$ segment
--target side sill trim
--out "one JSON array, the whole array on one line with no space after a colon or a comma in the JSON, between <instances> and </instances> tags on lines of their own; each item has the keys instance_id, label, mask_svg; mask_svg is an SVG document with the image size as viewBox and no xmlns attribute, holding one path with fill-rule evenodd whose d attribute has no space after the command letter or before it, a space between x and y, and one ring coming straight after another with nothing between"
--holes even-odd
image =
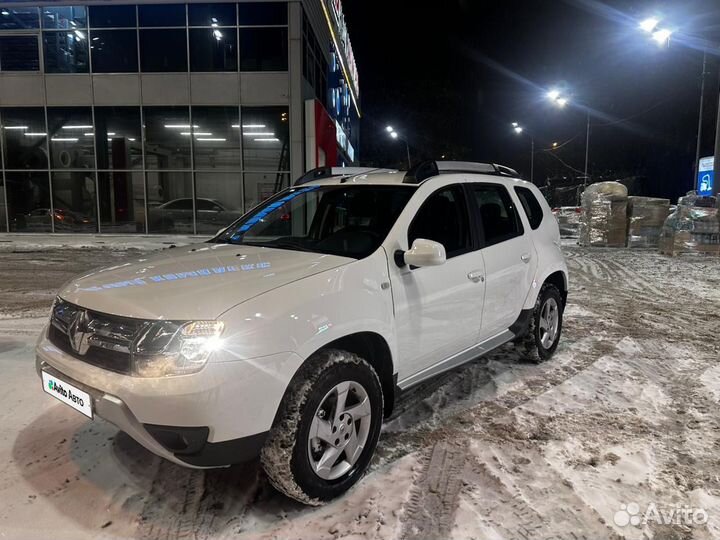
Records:
<instances>
[{"instance_id":1,"label":"side sill trim","mask_svg":"<svg viewBox=\"0 0 720 540\"><path fill-rule=\"evenodd\" d=\"M398 382L398 387L403 391L414 385L441 373L454 368L480 356L510 341L516 337L514 333L510 330L506 330L478 344L477 344L419 372L416 373Z\"/></svg>"}]
</instances>

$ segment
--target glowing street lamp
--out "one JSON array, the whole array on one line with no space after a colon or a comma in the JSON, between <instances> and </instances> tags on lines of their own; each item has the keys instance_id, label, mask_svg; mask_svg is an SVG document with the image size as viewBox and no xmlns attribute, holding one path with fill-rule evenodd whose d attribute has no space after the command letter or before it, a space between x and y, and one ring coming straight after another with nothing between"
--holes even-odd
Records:
<instances>
[{"instance_id":1,"label":"glowing street lamp","mask_svg":"<svg viewBox=\"0 0 720 540\"><path fill-rule=\"evenodd\" d=\"M640 22L639 25L640 29L648 33L652 33L656 28L660 22L657 18L653 17L649 17Z\"/></svg>"},{"instance_id":2,"label":"glowing street lamp","mask_svg":"<svg viewBox=\"0 0 720 540\"><path fill-rule=\"evenodd\" d=\"M557 106L561 108L565 107L569 102L569 98L563 94L560 90L556 89L552 89L546 93L546 97L551 101Z\"/></svg>"},{"instance_id":3,"label":"glowing street lamp","mask_svg":"<svg viewBox=\"0 0 720 540\"><path fill-rule=\"evenodd\" d=\"M660 29L653 32L651 36L654 41L660 46L664 46L668 43L673 32L668 29Z\"/></svg>"},{"instance_id":4,"label":"glowing street lamp","mask_svg":"<svg viewBox=\"0 0 720 540\"><path fill-rule=\"evenodd\" d=\"M385 128L388 133L392 133L394 132L394 128L391 126L389 125Z\"/></svg>"},{"instance_id":5,"label":"glowing street lamp","mask_svg":"<svg viewBox=\"0 0 720 540\"><path fill-rule=\"evenodd\" d=\"M659 46L663 46L667 45L674 31L666 28L660 28L659 26L661 22L657 17L649 17L639 22L639 28L651 36L651 37Z\"/></svg>"}]
</instances>

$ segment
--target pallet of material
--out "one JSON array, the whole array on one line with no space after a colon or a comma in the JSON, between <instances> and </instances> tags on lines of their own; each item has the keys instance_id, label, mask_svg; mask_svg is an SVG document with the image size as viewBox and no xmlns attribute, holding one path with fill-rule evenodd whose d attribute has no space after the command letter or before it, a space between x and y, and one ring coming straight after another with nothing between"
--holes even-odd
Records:
<instances>
[{"instance_id":1,"label":"pallet of material","mask_svg":"<svg viewBox=\"0 0 720 540\"><path fill-rule=\"evenodd\" d=\"M628 225L627 246L631 248L654 248L658 247L662 230L669 213L670 199L630 196L628 200Z\"/></svg>"},{"instance_id":2,"label":"pallet of material","mask_svg":"<svg viewBox=\"0 0 720 540\"><path fill-rule=\"evenodd\" d=\"M584 246L625 247L627 232L627 188L618 182L600 182L589 186L583 193L581 197L582 212L580 222L580 232L579 243Z\"/></svg>"},{"instance_id":3,"label":"pallet of material","mask_svg":"<svg viewBox=\"0 0 720 540\"><path fill-rule=\"evenodd\" d=\"M718 208L709 206L715 202L711 202L696 200L690 197L682 197L675 211L668 216L662 230L659 247L661 253L673 256L684 253L693 253L720 256L720 224ZM703 204L703 206L691 206L691 204Z\"/></svg>"}]
</instances>

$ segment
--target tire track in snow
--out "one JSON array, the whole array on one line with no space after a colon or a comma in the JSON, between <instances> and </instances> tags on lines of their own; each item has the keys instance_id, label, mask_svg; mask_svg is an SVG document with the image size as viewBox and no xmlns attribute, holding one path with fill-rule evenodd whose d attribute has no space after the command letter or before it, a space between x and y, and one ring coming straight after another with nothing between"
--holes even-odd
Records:
<instances>
[{"instance_id":1,"label":"tire track in snow","mask_svg":"<svg viewBox=\"0 0 720 540\"><path fill-rule=\"evenodd\" d=\"M137 537L143 540L201 539L206 537L198 527L200 504L204 493L205 471L185 468L164 460L159 460L158 467L149 493L139 517Z\"/></svg>"},{"instance_id":2,"label":"tire track in snow","mask_svg":"<svg viewBox=\"0 0 720 540\"><path fill-rule=\"evenodd\" d=\"M431 448L425 460L423 469L413 486L404 512L402 532L400 538L404 540L423 540L431 538L447 538L454 524L454 517L462 484L462 476L468 453L465 445L440 441Z\"/></svg>"},{"instance_id":3,"label":"tire track in snow","mask_svg":"<svg viewBox=\"0 0 720 540\"><path fill-rule=\"evenodd\" d=\"M571 484L557 482L557 473L537 451L522 444L503 443L499 446L492 444L486 446L472 445L463 474L466 485L460 495L462 503L472 508L476 515L493 517L485 518L484 528L489 531L486 537L517 538L527 539L548 538L563 540L588 540L598 538L619 539L610 527L604 524L599 515L582 500ZM463 537L461 516L454 532L454 537ZM547 535L547 525L550 521L554 525L551 537Z\"/></svg>"},{"instance_id":4,"label":"tire track in snow","mask_svg":"<svg viewBox=\"0 0 720 540\"><path fill-rule=\"evenodd\" d=\"M670 294L667 290L662 290L655 287L643 276L639 273L629 268L624 264L618 261L612 261L609 263L616 267L619 274L624 274L625 278L625 283L631 284L643 292L648 292L655 295L655 300L661 299L664 300L668 298Z\"/></svg>"}]
</instances>

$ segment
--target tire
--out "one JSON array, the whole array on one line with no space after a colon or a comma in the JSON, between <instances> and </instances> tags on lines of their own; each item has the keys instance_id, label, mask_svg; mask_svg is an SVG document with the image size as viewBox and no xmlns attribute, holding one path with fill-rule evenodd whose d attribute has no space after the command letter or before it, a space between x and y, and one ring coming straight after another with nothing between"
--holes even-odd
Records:
<instances>
[{"instance_id":1,"label":"tire","mask_svg":"<svg viewBox=\"0 0 720 540\"><path fill-rule=\"evenodd\" d=\"M329 349L318 352L303 365L290 384L261 453L261 463L272 485L288 496L305 504L320 505L344 493L360 479L367 470L377 445L383 416L383 396L379 377L371 365L355 354L340 350ZM346 395L345 408L337 410L337 399L342 392ZM322 467L323 456L330 466ZM311 437L311 431L315 435L323 437Z\"/></svg>"},{"instance_id":2,"label":"tire","mask_svg":"<svg viewBox=\"0 0 720 540\"><path fill-rule=\"evenodd\" d=\"M555 285L545 283L539 292L530 322L527 333L519 338L516 343L522 357L529 361L537 363L543 362L551 357L557 348L562 331L562 324L564 307L561 294ZM557 321L554 327L554 336L547 336L547 325L543 319L545 309L552 309L553 305L557 311Z\"/></svg>"}]
</instances>

